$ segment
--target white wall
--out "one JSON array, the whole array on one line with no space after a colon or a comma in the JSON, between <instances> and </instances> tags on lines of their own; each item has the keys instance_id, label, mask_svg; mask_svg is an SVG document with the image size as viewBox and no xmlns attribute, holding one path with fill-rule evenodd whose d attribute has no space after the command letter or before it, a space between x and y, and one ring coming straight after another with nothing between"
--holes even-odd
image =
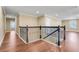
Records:
<instances>
[{"instance_id":1,"label":"white wall","mask_svg":"<svg viewBox=\"0 0 79 59\"><path fill-rule=\"evenodd\" d=\"M4 28L5 23L3 13L2 7L0 5L0 44L1 46L1 42L4 36L4 30L5 26Z\"/></svg>"}]
</instances>

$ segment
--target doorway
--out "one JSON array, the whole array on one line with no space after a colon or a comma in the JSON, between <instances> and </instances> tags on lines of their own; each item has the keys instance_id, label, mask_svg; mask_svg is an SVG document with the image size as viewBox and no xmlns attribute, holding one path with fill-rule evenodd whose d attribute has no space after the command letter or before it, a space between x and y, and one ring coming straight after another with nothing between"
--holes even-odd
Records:
<instances>
[{"instance_id":1,"label":"doorway","mask_svg":"<svg viewBox=\"0 0 79 59\"><path fill-rule=\"evenodd\" d=\"M16 23L15 18L12 18L6 17L6 31L8 32L12 31L16 31Z\"/></svg>"}]
</instances>

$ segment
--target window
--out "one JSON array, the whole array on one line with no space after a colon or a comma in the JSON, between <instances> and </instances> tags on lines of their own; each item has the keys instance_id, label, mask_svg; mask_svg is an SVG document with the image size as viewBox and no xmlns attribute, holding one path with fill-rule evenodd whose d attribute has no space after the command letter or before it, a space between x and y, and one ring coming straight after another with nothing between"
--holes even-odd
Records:
<instances>
[{"instance_id":1,"label":"window","mask_svg":"<svg viewBox=\"0 0 79 59\"><path fill-rule=\"evenodd\" d=\"M76 29L77 28L77 24L76 20L71 20L69 24L70 28L72 29Z\"/></svg>"}]
</instances>

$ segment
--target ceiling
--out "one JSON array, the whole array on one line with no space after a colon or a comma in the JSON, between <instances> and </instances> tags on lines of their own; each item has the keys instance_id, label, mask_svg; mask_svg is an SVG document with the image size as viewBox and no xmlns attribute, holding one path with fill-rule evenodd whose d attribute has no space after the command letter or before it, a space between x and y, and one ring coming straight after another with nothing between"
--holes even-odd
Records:
<instances>
[{"instance_id":1,"label":"ceiling","mask_svg":"<svg viewBox=\"0 0 79 59\"><path fill-rule=\"evenodd\" d=\"M79 17L79 7L77 6L3 6L4 11L5 9L5 14L8 15L16 15L22 13L29 15L40 16L44 15L55 16L61 18L66 18L70 17L71 19L72 16L77 17Z\"/></svg>"}]
</instances>

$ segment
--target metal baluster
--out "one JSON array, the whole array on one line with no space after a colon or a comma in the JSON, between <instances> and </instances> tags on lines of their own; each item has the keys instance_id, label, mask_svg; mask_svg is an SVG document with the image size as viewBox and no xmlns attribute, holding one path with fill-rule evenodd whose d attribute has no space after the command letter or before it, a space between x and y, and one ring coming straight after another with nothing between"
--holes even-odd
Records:
<instances>
[{"instance_id":1,"label":"metal baluster","mask_svg":"<svg viewBox=\"0 0 79 59\"><path fill-rule=\"evenodd\" d=\"M66 39L65 35L66 27L64 25L64 41Z\"/></svg>"}]
</instances>

